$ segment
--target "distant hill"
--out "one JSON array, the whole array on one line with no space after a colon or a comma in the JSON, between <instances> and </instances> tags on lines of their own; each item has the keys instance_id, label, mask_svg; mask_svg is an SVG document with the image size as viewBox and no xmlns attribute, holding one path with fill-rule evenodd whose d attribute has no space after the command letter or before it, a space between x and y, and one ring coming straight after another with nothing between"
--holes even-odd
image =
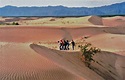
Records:
<instances>
[{"instance_id":1,"label":"distant hill","mask_svg":"<svg viewBox=\"0 0 125 80\"><path fill-rule=\"evenodd\" d=\"M93 15L125 15L125 2L121 3L118 3L106 6L98 7L89 8L85 7L69 7L59 6L55 6L39 7L21 7L11 6L7 6L0 8L0 16L78 16Z\"/></svg>"}]
</instances>

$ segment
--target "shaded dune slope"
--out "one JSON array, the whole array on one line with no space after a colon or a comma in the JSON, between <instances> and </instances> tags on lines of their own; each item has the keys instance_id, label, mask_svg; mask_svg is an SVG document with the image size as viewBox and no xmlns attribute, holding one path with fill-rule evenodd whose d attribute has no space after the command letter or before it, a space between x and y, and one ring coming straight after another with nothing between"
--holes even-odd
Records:
<instances>
[{"instance_id":1,"label":"shaded dune slope","mask_svg":"<svg viewBox=\"0 0 125 80\"><path fill-rule=\"evenodd\" d=\"M92 16L87 20L90 22L95 25L103 25L102 18L97 16Z\"/></svg>"},{"instance_id":2,"label":"shaded dune slope","mask_svg":"<svg viewBox=\"0 0 125 80\"><path fill-rule=\"evenodd\" d=\"M92 63L91 68L93 68L95 72L96 72L100 75L106 79L104 80L124 80L125 78L125 71L124 66L125 68L124 59L125 61L125 56L122 56L118 54L110 52L105 51L101 51L103 52L97 54L94 56L94 60L98 62L96 63Z\"/></svg>"}]
</instances>

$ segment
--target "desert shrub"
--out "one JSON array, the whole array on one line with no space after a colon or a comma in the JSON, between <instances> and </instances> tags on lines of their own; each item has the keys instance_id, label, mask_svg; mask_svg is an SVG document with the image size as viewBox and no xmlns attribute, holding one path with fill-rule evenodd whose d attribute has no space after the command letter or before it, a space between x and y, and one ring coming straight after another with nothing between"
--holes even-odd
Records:
<instances>
[{"instance_id":1,"label":"desert shrub","mask_svg":"<svg viewBox=\"0 0 125 80\"><path fill-rule=\"evenodd\" d=\"M12 25L19 25L19 23L15 22L13 22Z\"/></svg>"},{"instance_id":2,"label":"desert shrub","mask_svg":"<svg viewBox=\"0 0 125 80\"><path fill-rule=\"evenodd\" d=\"M97 53L101 51L99 48L94 47L89 43L84 44L86 45L81 45L79 46L81 50L82 54L82 57L84 57L84 59L86 66L88 66L89 67L91 62L94 61L95 62L95 60L93 58L93 56Z\"/></svg>"}]
</instances>

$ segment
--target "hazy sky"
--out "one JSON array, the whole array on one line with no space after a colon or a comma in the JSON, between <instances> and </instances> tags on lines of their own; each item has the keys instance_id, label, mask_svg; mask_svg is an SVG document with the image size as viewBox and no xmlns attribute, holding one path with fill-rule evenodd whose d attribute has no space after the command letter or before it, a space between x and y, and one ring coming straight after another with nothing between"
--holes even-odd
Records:
<instances>
[{"instance_id":1,"label":"hazy sky","mask_svg":"<svg viewBox=\"0 0 125 80\"><path fill-rule=\"evenodd\" d=\"M21 6L46 6L51 5L52 6L61 5L71 7L94 7L108 5L116 3L125 2L125 0L0 0L0 7L6 6L6 5Z\"/></svg>"}]
</instances>

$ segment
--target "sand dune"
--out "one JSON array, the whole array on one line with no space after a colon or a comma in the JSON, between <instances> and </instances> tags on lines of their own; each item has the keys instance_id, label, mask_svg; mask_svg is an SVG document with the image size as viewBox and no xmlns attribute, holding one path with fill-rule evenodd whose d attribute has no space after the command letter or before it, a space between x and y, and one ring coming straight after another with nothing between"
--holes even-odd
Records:
<instances>
[{"instance_id":1,"label":"sand dune","mask_svg":"<svg viewBox=\"0 0 125 80\"><path fill-rule=\"evenodd\" d=\"M54 41L62 39L64 36L64 38L68 35L67 32L66 32L63 30L56 28L47 28L33 27L30 28L26 27L17 27L19 28L15 27L10 28L6 27L8 28L0 28L1 29L0 32L0 39L1 37L0 41L5 41L20 42L30 42L35 41L33 42L38 41ZM70 38L69 36L68 38Z\"/></svg>"},{"instance_id":2,"label":"sand dune","mask_svg":"<svg viewBox=\"0 0 125 80\"><path fill-rule=\"evenodd\" d=\"M125 56L117 55L119 54L103 51L95 56L94 57L95 60L99 62L97 63L93 63L92 66L94 68L95 72L96 72L106 78L107 76L107 79L105 80L124 80L125 79L124 75L125 76L124 72L125 74L124 66L125 68L124 62Z\"/></svg>"},{"instance_id":3,"label":"sand dune","mask_svg":"<svg viewBox=\"0 0 125 80\"><path fill-rule=\"evenodd\" d=\"M61 67L67 70L72 73L77 75L83 77L88 80L104 80L101 77L97 76L98 75L90 71L90 69L89 69L80 61L79 56L80 55L79 52L64 52L55 50L51 50L46 48L45 47L34 44L31 44L30 47L39 54L54 62ZM101 51L103 52L97 54L94 58L98 63L92 63L91 68L106 80L123 80L125 79L124 77L125 73L124 66L125 68L124 62L125 56L122 56L118 54L104 51ZM88 76L92 75L91 76L91 77Z\"/></svg>"},{"instance_id":4,"label":"sand dune","mask_svg":"<svg viewBox=\"0 0 125 80\"><path fill-rule=\"evenodd\" d=\"M125 68L124 62L125 58L125 28L124 24L125 18L119 16L111 18L101 18L97 16L86 16L88 17L69 18L51 18L53 17L45 18L40 18L36 17L32 18L28 18L24 17L20 18L6 18L0 17L1 21L9 20L14 19L12 21L16 20L16 21L20 23L22 25L17 26L11 25L0 25L0 80L125 80L125 72L124 68ZM57 44L56 46L58 49L57 42L59 39L68 39L69 41L73 39L78 41L79 38L79 44L81 40L82 40L86 42L89 42L103 51L94 56L94 59L97 61L91 65L91 69L85 66L84 61L83 63L80 59L80 54L79 49L75 48L77 49L75 51L69 50L71 51L60 51L48 48L43 46L42 43L46 42L46 43L50 44L51 42L55 43L50 45L53 45Z\"/></svg>"},{"instance_id":5,"label":"sand dune","mask_svg":"<svg viewBox=\"0 0 125 80\"><path fill-rule=\"evenodd\" d=\"M47 59L43 56L41 56L37 53L33 52L35 51L33 50L29 47L29 44L19 43L1 43L0 52L0 80L70 80L68 79L73 80L87 80L82 77L80 77L68 71L67 70L60 67L54 62ZM46 53L47 53L49 54L50 53L46 51ZM40 52L43 53L45 52ZM58 58L57 59L58 61Z\"/></svg>"},{"instance_id":6,"label":"sand dune","mask_svg":"<svg viewBox=\"0 0 125 80\"><path fill-rule=\"evenodd\" d=\"M124 26L125 24L125 17L121 17L115 16L117 17L109 18L103 18L102 22L103 20L103 25L106 26L117 27Z\"/></svg>"},{"instance_id":7,"label":"sand dune","mask_svg":"<svg viewBox=\"0 0 125 80\"><path fill-rule=\"evenodd\" d=\"M87 20L90 22L95 25L103 25L102 18L97 16L92 16Z\"/></svg>"},{"instance_id":8,"label":"sand dune","mask_svg":"<svg viewBox=\"0 0 125 80\"><path fill-rule=\"evenodd\" d=\"M80 55L79 52L65 52L61 51L53 50L34 44L18 43L1 43L0 56L1 57L0 60L0 79L3 80L3 79L6 80L10 79L15 80L51 80L59 80L57 79L64 80L94 80L105 80L106 78L112 80L116 79L117 80L124 80L124 66L123 62L125 58L122 56L114 54L115 53L104 52L96 55L94 59L99 63L101 64L93 63L92 66L94 67L95 72L100 71L102 71L102 73L97 73L103 77L105 77L105 79L102 78L95 73L91 70L87 68L79 58ZM103 65L105 67L103 67L99 65ZM96 67L98 70L95 69ZM105 73L106 70L106 75Z\"/></svg>"},{"instance_id":9,"label":"sand dune","mask_svg":"<svg viewBox=\"0 0 125 80\"><path fill-rule=\"evenodd\" d=\"M9 27L11 28L7 27L8 28L3 27L1 28L0 29L0 39L1 37L0 41L5 41L20 42L25 42L40 41L56 41L62 39L67 39L72 40L74 38L80 37L84 35L93 35L97 34L104 33L102 30L95 27L85 28L61 28L55 27L57 28L45 27Z\"/></svg>"},{"instance_id":10,"label":"sand dune","mask_svg":"<svg viewBox=\"0 0 125 80\"><path fill-rule=\"evenodd\" d=\"M125 34L124 29L125 31L125 27L100 27L102 26L98 27L94 26L93 27L89 27L85 26L87 27L82 27L72 28L68 28L66 29L71 35L73 39L81 38L82 37L87 37L85 36L89 37L93 36L107 33L111 34L115 34L124 35Z\"/></svg>"},{"instance_id":11,"label":"sand dune","mask_svg":"<svg viewBox=\"0 0 125 80\"><path fill-rule=\"evenodd\" d=\"M93 63L92 65L95 70L95 72L96 72L101 75L105 77L107 76L108 78L106 79L111 80L123 80L125 79L124 75L125 77L125 72L124 67L125 67L124 63L125 57L125 48L124 50L125 44L125 36L122 34L117 34L106 33L98 35L88 38L90 39L87 39L87 42L89 42L93 44L95 46L101 49L102 51L103 49L103 52L99 54L96 55L94 59L98 61L98 63ZM105 73L107 74L104 74Z\"/></svg>"},{"instance_id":12,"label":"sand dune","mask_svg":"<svg viewBox=\"0 0 125 80\"><path fill-rule=\"evenodd\" d=\"M105 28L105 26L112 27L124 27L125 23L125 17L120 16L110 17L105 17L107 18L103 17L105 18L101 17L103 18L96 16L90 16L92 17L88 18L89 23L90 22L94 25L103 25Z\"/></svg>"},{"instance_id":13,"label":"sand dune","mask_svg":"<svg viewBox=\"0 0 125 80\"><path fill-rule=\"evenodd\" d=\"M89 42L98 47L102 49L102 50L114 52L119 51L125 51L124 47L125 49L125 42L124 38L125 40L125 35L116 34L112 34L106 33L107 34L102 34L92 37L87 40L87 42ZM119 42L120 40L120 44Z\"/></svg>"},{"instance_id":14,"label":"sand dune","mask_svg":"<svg viewBox=\"0 0 125 80\"><path fill-rule=\"evenodd\" d=\"M118 34L125 34L124 29L125 31L125 27L95 27L97 26L89 27L82 27L70 28L60 27L62 28L54 27L55 28L49 27L38 27L36 26L32 27L34 26L30 27L21 26L19 27L1 27L0 30L0 41L18 42L31 42L46 41L57 41L61 39L68 39L70 40L78 38L85 36L92 36L105 33Z\"/></svg>"},{"instance_id":15,"label":"sand dune","mask_svg":"<svg viewBox=\"0 0 125 80\"><path fill-rule=\"evenodd\" d=\"M82 77L88 80L94 79L97 80L101 80L99 79L103 80L102 78L90 70L86 67L85 66L82 62L83 61L80 61L79 57L79 53L77 52L78 53L74 52L63 52L54 50L50 50L44 47L37 45L33 44L29 46L33 49L39 54L54 62L63 68L69 71L70 72ZM91 76L91 77L88 76L92 75Z\"/></svg>"}]
</instances>

